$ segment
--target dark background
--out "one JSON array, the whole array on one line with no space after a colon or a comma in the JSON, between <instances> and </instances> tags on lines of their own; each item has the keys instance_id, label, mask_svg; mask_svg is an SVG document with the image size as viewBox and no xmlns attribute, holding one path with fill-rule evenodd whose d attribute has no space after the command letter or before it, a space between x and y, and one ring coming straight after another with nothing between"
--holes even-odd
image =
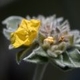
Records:
<instances>
[{"instance_id":1,"label":"dark background","mask_svg":"<svg viewBox=\"0 0 80 80\"><path fill-rule=\"evenodd\" d=\"M8 17L12 15L16 15L24 17L27 15L33 16L37 16L37 15L41 14L45 16L49 16L55 14L58 16L56 17L64 17L64 19L68 19L70 23L71 27L71 29L80 29L80 0L0 0L0 80L32 80L32 78L34 73L35 67L36 69L36 64L28 63L27 63L23 61L22 61L20 65L17 64L15 60L15 53L18 51L13 50L9 51L8 49L9 41L3 36L2 31L2 30L4 27L1 23L1 21ZM80 80L80 69L76 69L66 72L64 72L54 66L53 66L50 64L49 64L44 75L43 80Z\"/></svg>"}]
</instances>

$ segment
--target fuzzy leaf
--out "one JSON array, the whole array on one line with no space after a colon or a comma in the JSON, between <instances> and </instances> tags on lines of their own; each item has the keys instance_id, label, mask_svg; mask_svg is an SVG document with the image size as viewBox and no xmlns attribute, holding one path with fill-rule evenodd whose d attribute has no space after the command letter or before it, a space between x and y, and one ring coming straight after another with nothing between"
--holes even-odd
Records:
<instances>
[{"instance_id":1,"label":"fuzzy leaf","mask_svg":"<svg viewBox=\"0 0 80 80\"><path fill-rule=\"evenodd\" d=\"M76 40L76 43L79 44L80 42L80 38Z\"/></svg>"},{"instance_id":2,"label":"fuzzy leaf","mask_svg":"<svg viewBox=\"0 0 80 80\"><path fill-rule=\"evenodd\" d=\"M40 33L38 33L38 40L40 43L41 44L45 38L44 35L43 35Z\"/></svg>"},{"instance_id":3,"label":"fuzzy leaf","mask_svg":"<svg viewBox=\"0 0 80 80\"><path fill-rule=\"evenodd\" d=\"M3 31L4 36L9 40L10 39L10 35L12 31L9 30L4 28Z\"/></svg>"},{"instance_id":4,"label":"fuzzy leaf","mask_svg":"<svg viewBox=\"0 0 80 80\"><path fill-rule=\"evenodd\" d=\"M2 24L6 24L7 29L14 30L16 30L18 26L22 19L22 17L16 16L11 16L7 18L3 21L2 20Z\"/></svg>"},{"instance_id":5,"label":"fuzzy leaf","mask_svg":"<svg viewBox=\"0 0 80 80\"><path fill-rule=\"evenodd\" d=\"M16 59L17 63L20 63L21 60L33 51L33 49L36 49L34 48L38 46L36 42L35 42L31 45L29 46L31 47L27 47L27 48L22 50L18 53L16 55Z\"/></svg>"},{"instance_id":6,"label":"fuzzy leaf","mask_svg":"<svg viewBox=\"0 0 80 80\"><path fill-rule=\"evenodd\" d=\"M80 44L75 44L74 47L80 50Z\"/></svg>"},{"instance_id":7,"label":"fuzzy leaf","mask_svg":"<svg viewBox=\"0 0 80 80\"><path fill-rule=\"evenodd\" d=\"M9 40L10 38L10 33L16 30L19 24L22 19L22 17L16 16L13 16L9 17L2 22L2 24L5 24L6 26L7 27L3 29L3 33L5 37Z\"/></svg>"},{"instance_id":8,"label":"fuzzy leaf","mask_svg":"<svg viewBox=\"0 0 80 80\"><path fill-rule=\"evenodd\" d=\"M80 67L80 51L77 49L75 49L67 54L70 56L71 60L72 64L73 62L74 67Z\"/></svg>"},{"instance_id":9,"label":"fuzzy leaf","mask_svg":"<svg viewBox=\"0 0 80 80\"><path fill-rule=\"evenodd\" d=\"M40 47L38 47L38 48L33 51L36 53L36 54L44 57L48 57L48 56L44 50Z\"/></svg>"},{"instance_id":10,"label":"fuzzy leaf","mask_svg":"<svg viewBox=\"0 0 80 80\"><path fill-rule=\"evenodd\" d=\"M71 58L67 55L70 54L66 52L62 54L63 56L63 63L68 67L74 67L73 63L71 62Z\"/></svg>"},{"instance_id":11,"label":"fuzzy leaf","mask_svg":"<svg viewBox=\"0 0 80 80\"><path fill-rule=\"evenodd\" d=\"M69 31L70 30L70 26L68 20L64 21L66 22L63 22L61 26L60 27L60 28L62 32Z\"/></svg>"},{"instance_id":12,"label":"fuzzy leaf","mask_svg":"<svg viewBox=\"0 0 80 80\"><path fill-rule=\"evenodd\" d=\"M25 61L31 62L34 63L43 63L48 61L48 58L46 54L41 48L41 47L36 48L38 49L34 49L32 53L28 56L23 59Z\"/></svg>"},{"instance_id":13,"label":"fuzzy leaf","mask_svg":"<svg viewBox=\"0 0 80 80\"><path fill-rule=\"evenodd\" d=\"M47 53L49 57L54 58L58 56L58 55L50 50L47 50Z\"/></svg>"},{"instance_id":14,"label":"fuzzy leaf","mask_svg":"<svg viewBox=\"0 0 80 80\"><path fill-rule=\"evenodd\" d=\"M14 48L11 43L8 47L9 51L10 50Z\"/></svg>"},{"instance_id":15,"label":"fuzzy leaf","mask_svg":"<svg viewBox=\"0 0 80 80\"><path fill-rule=\"evenodd\" d=\"M63 62L63 57L64 56L60 55L56 58L53 58L51 59L54 65L55 62L56 64L57 65L63 68L65 67L65 64Z\"/></svg>"},{"instance_id":16,"label":"fuzzy leaf","mask_svg":"<svg viewBox=\"0 0 80 80\"><path fill-rule=\"evenodd\" d=\"M28 55L28 50L30 49L24 49L26 50L22 50L16 54L16 60L18 64L19 64L22 59L26 56L27 53Z\"/></svg>"},{"instance_id":17,"label":"fuzzy leaf","mask_svg":"<svg viewBox=\"0 0 80 80\"><path fill-rule=\"evenodd\" d=\"M74 35L70 35L72 36L69 36L69 41L70 45L73 45L74 43Z\"/></svg>"}]
</instances>

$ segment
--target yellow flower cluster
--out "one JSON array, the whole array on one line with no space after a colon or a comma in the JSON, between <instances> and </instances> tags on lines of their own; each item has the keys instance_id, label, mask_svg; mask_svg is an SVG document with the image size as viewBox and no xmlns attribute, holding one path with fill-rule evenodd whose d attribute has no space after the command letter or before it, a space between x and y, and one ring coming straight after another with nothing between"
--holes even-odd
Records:
<instances>
[{"instance_id":1,"label":"yellow flower cluster","mask_svg":"<svg viewBox=\"0 0 80 80\"><path fill-rule=\"evenodd\" d=\"M51 44L55 43L55 42L54 38L49 36L50 37L48 37L45 39L43 40L49 42Z\"/></svg>"},{"instance_id":2,"label":"yellow flower cluster","mask_svg":"<svg viewBox=\"0 0 80 80\"><path fill-rule=\"evenodd\" d=\"M17 48L23 45L26 46L30 46L28 45L32 44L33 40L37 37L37 35L40 25L40 21L38 20L33 19L29 20L23 19L22 20L18 28L15 32L11 33L11 38L10 39L12 44L14 48Z\"/></svg>"}]
</instances>

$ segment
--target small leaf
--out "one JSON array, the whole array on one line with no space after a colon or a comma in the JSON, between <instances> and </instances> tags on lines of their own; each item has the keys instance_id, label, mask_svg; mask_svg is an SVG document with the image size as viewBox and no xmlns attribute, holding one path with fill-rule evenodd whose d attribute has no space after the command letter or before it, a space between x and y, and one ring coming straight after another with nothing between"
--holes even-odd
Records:
<instances>
[{"instance_id":1,"label":"small leaf","mask_svg":"<svg viewBox=\"0 0 80 80\"><path fill-rule=\"evenodd\" d=\"M80 53L78 49L74 49L73 51L69 52L68 53L68 54L71 59L72 64L73 62L74 67L80 67Z\"/></svg>"},{"instance_id":2,"label":"small leaf","mask_svg":"<svg viewBox=\"0 0 80 80\"><path fill-rule=\"evenodd\" d=\"M45 57L48 57L47 53L40 47L39 47L33 51L38 55Z\"/></svg>"},{"instance_id":3,"label":"small leaf","mask_svg":"<svg viewBox=\"0 0 80 80\"><path fill-rule=\"evenodd\" d=\"M69 31L70 30L70 26L68 20L67 20L65 21L64 21L60 27L61 31L62 32Z\"/></svg>"},{"instance_id":4,"label":"small leaf","mask_svg":"<svg viewBox=\"0 0 80 80\"><path fill-rule=\"evenodd\" d=\"M22 17L16 16L11 16L7 18L3 21L2 20L2 24L6 24L7 29L15 31L17 28L22 19Z\"/></svg>"},{"instance_id":5,"label":"small leaf","mask_svg":"<svg viewBox=\"0 0 80 80\"><path fill-rule=\"evenodd\" d=\"M61 42L58 46L58 49L62 51L62 52L66 50L66 43L65 42Z\"/></svg>"},{"instance_id":6,"label":"small leaf","mask_svg":"<svg viewBox=\"0 0 80 80\"><path fill-rule=\"evenodd\" d=\"M68 54L71 58L75 60L80 61L80 53L78 49L74 49L74 50L69 52Z\"/></svg>"},{"instance_id":7,"label":"small leaf","mask_svg":"<svg viewBox=\"0 0 80 80\"><path fill-rule=\"evenodd\" d=\"M61 55L60 54L57 58L51 59L51 63L54 65L55 63L56 67L57 67L62 70L67 71L71 70L74 66L72 68L73 63L72 65L70 61L68 63L68 58L67 60L68 56L66 58L66 54L65 56ZM64 53L63 52L63 54L64 54Z\"/></svg>"},{"instance_id":8,"label":"small leaf","mask_svg":"<svg viewBox=\"0 0 80 80\"><path fill-rule=\"evenodd\" d=\"M34 63L43 63L48 61L48 58L46 54L41 48L41 47L36 48L38 49L34 49L32 53L28 56L23 59L25 61L31 62Z\"/></svg>"},{"instance_id":9,"label":"small leaf","mask_svg":"<svg viewBox=\"0 0 80 80\"><path fill-rule=\"evenodd\" d=\"M69 41L70 45L73 45L74 43L74 35L70 35L72 36L69 36Z\"/></svg>"},{"instance_id":10,"label":"small leaf","mask_svg":"<svg viewBox=\"0 0 80 80\"><path fill-rule=\"evenodd\" d=\"M51 58L51 60L53 63L54 65L54 63L59 66L63 68L65 67L65 64L63 62L63 57L64 56L60 55L56 58Z\"/></svg>"},{"instance_id":11,"label":"small leaf","mask_svg":"<svg viewBox=\"0 0 80 80\"><path fill-rule=\"evenodd\" d=\"M47 53L49 57L54 58L58 56L58 55L50 50L47 50Z\"/></svg>"},{"instance_id":12,"label":"small leaf","mask_svg":"<svg viewBox=\"0 0 80 80\"><path fill-rule=\"evenodd\" d=\"M21 60L33 51L33 49L35 49L38 45L35 41L34 43L25 49L21 50L20 52L16 54L16 60L18 64L19 64Z\"/></svg>"},{"instance_id":13,"label":"small leaf","mask_svg":"<svg viewBox=\"0 0 80 80\"><path fill-rule=\"evenodd\" d=\"M40 33L38 33L38 40L42 46L41 42L42 44L44 39L45 39L44 35L43 35Z\"/></svg>"},{"instance_id":14,"label":"small leaf","mask_svg":"<svg viewBox=\"0 0 80 80\"><path fill-rule=\"evenodd\" d=\"M74 67L73 63L71 61L70 57L67 55L70 54L66 52L62 54L63 56L63 61L66 66L72 68L70 67Z\"/></svg>"},{"instance_id":15,"label":"small leaf","mask_svg":"<svg viewBox=\"0 0 80 80\"><path fill-rule=\"evenodd\" d=\"M48 62L48 58L37 55L32 55L34 56L28 57L26 59L26 56L23 60L25 61L35 63L43 63Z\"/></svg>"},{"instance_id":16,"label":"small leaf","mask_svg":"<svg viewBox=\"0 0 80 80\"><path fill-rule=\"evenodd\" d=\"M8 48L10 50L14 48L11 43Z\"/></svg>"},{"instance_id":17,"label":"small leaf","mask_svg":"<svg viewBox=\"0 0 80 80\"><path fill-rule=\"evenodd\" d=\"M80 39L79 37L76 41L77 45L78 44L80 43Z\"/></svg>"},{"instance_id":18,"label":"small leaf","mask_svg":"<svg viewBox=\"0 0 80 80\"><path fill-rule=\"evenodd\" d=\"M9 17L3 21L2 20L2 24L5 24L6 26L7 27L3 29L3 33L5 37L6 37L9 41L11 32L15 31L18 27L18 26L22 19L22 17L16 16L12 16L10 17Z\"/></svg>"},{"instance_id":19,"label":"small leaf","mask_svg":"<svg viewBox=\"0 0 80 80\"><path fill-rule=\"evenodd\" d=\"M28 51L28 49L24 49L26 50L22 50L16 54L16 60L18 64L19 64L21 60L25 57Z\"/></svg>"},{"instance_id":20,"label":"small leaf","mask_svg":"<svg viewBox=\"0 0 80 80\"><path fill-rule=\"evenodd\" d=\"M80 44L75 44L74 47L78 49L80 49Z\"/></svg>"},{"instance_id":21,"label":"small leaf","mask_svg":"<svg viewBox=\"0 0 80 80\"><path fill-rule=\"evenodd\" d=\"M7 29L3 29L3 33L5 37L9 40L10 40L10 35L12 31L11 31Z\"/></svg>"}]
</instances>

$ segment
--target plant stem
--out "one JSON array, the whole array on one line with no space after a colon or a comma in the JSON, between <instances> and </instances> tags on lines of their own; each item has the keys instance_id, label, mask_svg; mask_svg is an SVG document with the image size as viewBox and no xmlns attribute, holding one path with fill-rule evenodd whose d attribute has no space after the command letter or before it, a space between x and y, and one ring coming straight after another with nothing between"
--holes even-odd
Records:
<instances>
[{"instance_id":1,"label":"plant stem","mask_svg":"<svg viewBox=\"0 0 80 80\"><path fill-rule=\"evenodd\" d=\"M34 76L33 75L33 80L42 80L43 75L47 66L47 64L37 64L37 65Z\"/></svg>"}]
</instances>

